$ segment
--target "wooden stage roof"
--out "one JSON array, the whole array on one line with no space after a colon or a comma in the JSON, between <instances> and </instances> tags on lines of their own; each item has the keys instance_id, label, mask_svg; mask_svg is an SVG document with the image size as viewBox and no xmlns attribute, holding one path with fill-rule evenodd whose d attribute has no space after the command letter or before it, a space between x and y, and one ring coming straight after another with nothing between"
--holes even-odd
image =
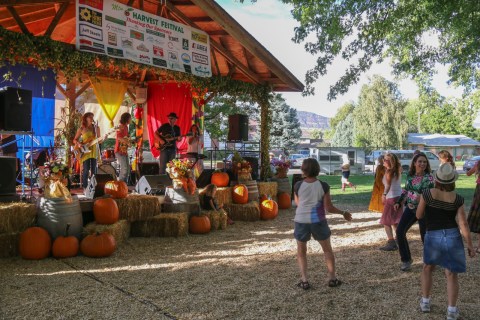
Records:
<instances>
[{"instance_id":1,"label":"wooden stage roof","mask_svg":"<svg viewBox=\"0 0 480 320\"><path fill-rule=\"evenodd\" d=\"M220 6L214 0L119 0L117 1L131 6L202 30L211 36L212 69L213 75L230 76L236 80L258 84L270 83L275 91L286 92L290 91L297 92L303 90L303 84L251 35ZM46 35L55 40L75 45L76 36L75 0L0 0L0 25L9 30L17 32L30 33L36 36ZM149 79L147 74L146 82L154 79Z\"/></svg>"}]
</instances>

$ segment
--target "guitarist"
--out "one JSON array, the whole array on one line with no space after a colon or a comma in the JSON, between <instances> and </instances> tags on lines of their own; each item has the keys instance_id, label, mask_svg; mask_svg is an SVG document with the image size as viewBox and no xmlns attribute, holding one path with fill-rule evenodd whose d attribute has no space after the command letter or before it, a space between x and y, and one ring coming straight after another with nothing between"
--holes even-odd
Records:
<instances>
[{"instance_id":1,"label":"guitarist","mask_svg":"<svg viewBox=\"0 0 480 320\"><path fill-rule=\"evenodd\" d=\"M86 112L82 117L82 122L81 127L77 130L73 143L79 147L83 144L89 143L100 136L100 129L94 125L94 114L91 112ZM97 166L98 149L96 144L90 148L90 151L83 154L80 160L82 167L82 186L84 189L88 187L88 182L89 174L93 175L96 174Z\"/></svg>"},{"instance_id":2,"label":"guitarist","mask_svg":"<svg viewBox=\"0 0 480 320\"><path fill-rule=\"evenodd\" d=\"M116 139L114 153L115 151L115 156L119 165L119 176L118 180L128 183L128 178L130 175L130 168L128 154L128 148L131 142L128 133L128 127L131 121L131 117L130 113L126 112L121 115L120 120L120 124L116 133Z\"/></svg>"},{"instance_id":3,"label":"guitarist","mask_svg":"<svg viewBox=\"0 0 480 320\"><path fill-rule=\"evenodd\" d=\"M167 115L168 122L163 124L159 127L155 133L155 139L158 144L161 148L159 160L159 174L166 174L166 167L167 163L175 158L176 154L176 142L180 140L181 136L180 127L175 124L178 118L176 113L172 112Z\"/></svg>"}]
</instances>

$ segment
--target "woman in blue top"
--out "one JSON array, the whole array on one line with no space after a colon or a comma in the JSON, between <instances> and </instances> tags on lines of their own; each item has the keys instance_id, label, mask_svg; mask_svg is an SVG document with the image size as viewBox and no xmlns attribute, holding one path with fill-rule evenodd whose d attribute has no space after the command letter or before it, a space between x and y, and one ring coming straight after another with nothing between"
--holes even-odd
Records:
<instances>
[{"instance_id":1,"label":"woman in blue top","mask_svg":"<svg viewBox=\"0 0 480 320\"><path fill-rule=\"evenodd\" d=\"M342 282L336 277L335 268L335 259L331 245L330 238L331 233L326 218L326 212L342 214L345 220L349 221L353 218L350 213L339 209L333 206L329 192L330 188L328 184L317 179L317 177L320 172L320 166L316 159L308 158L303 161L301 168L302 173L305 178L301 181L297 182L294 187L294 197L297 207L294 222L295 220L294 236L297 242L297 260L301 275L301 280L297 285L304 290L310 289L310 285L307 278L307 242L310 240L311 236L320 243L324 253L328 275L328 286L333 287L339 286Z\"/></svg>"}]
</instances>

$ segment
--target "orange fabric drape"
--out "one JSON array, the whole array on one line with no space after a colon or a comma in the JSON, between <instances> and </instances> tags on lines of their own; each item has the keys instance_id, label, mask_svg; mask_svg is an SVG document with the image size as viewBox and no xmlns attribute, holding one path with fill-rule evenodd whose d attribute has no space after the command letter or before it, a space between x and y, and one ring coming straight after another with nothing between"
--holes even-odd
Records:
<instances>
[{"instance_id":1,"label":"orange fabric drape","mask_svg":"<svg viewBox=\"0 0 480 320\"><path fill-rule=\"evenodd\" d=\"M118 111L120 106L124 99L128 86L128 82L126 81L117 80L106 78L100 77L95 78L97 79L90 78L91 83L98 101L105 115L110 122L110 126L114 127L113 120Z\"/></svg>"}]
</instances>

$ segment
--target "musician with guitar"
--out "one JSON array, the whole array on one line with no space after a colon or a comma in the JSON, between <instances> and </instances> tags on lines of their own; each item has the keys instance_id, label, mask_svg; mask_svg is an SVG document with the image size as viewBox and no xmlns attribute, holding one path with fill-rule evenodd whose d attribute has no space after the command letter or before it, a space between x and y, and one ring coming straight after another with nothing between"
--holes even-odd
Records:
<instances>
[{"instance_id":1,"label":"musician with guitar","mask_svg":"<svg viewBox=\"0 0 480 320\"><path fill-rule=\"evenodd\" d=\"M178 118L175 112L171 112L168 116L167 114L168 122L163 124L159 127L155 133L155 146L160 150L159 165L159 174L166 174L166 167L167 163L175 158L176 154L176 143L182 138L179 126L175 125Z\"/></svg>"},{"instance_id":2,"label":"musician with guitar","mask_svg":"<svg viewBox=\"0 0 480 320\"><path fill-rule=\"evenodd\" d=\"M91 112L86 112L82 117L82 122L81 126L77 131L73 141L75 148L82 149L83 151L83 146L88 144L100 138L100 129L94 123L94 114ZM82 186L84 189L88 187L88 182L89 174L93 175L96 174L97 166L97 157L99 154L98 146L96 142L94 145L90 146L90 149L82 154L80 159L82 166Z\"/></svg>"},{"instance_id":3,"label":"musician with guitar","mask_svg":"<svg viewBox=\"0 0 480 320\"><path fill-rule=\"evenodd\" d=\"M131 113L126 112L121 115L120 120L120 124L116 133L116 137L115 148L114 150L116 159L119 165L119 175L118 180L128 183L128 178L130 174L130 167L128 155L128 148L131 143L128 133L128 127L131 121Z\"/></svg>"}]
</instances>

